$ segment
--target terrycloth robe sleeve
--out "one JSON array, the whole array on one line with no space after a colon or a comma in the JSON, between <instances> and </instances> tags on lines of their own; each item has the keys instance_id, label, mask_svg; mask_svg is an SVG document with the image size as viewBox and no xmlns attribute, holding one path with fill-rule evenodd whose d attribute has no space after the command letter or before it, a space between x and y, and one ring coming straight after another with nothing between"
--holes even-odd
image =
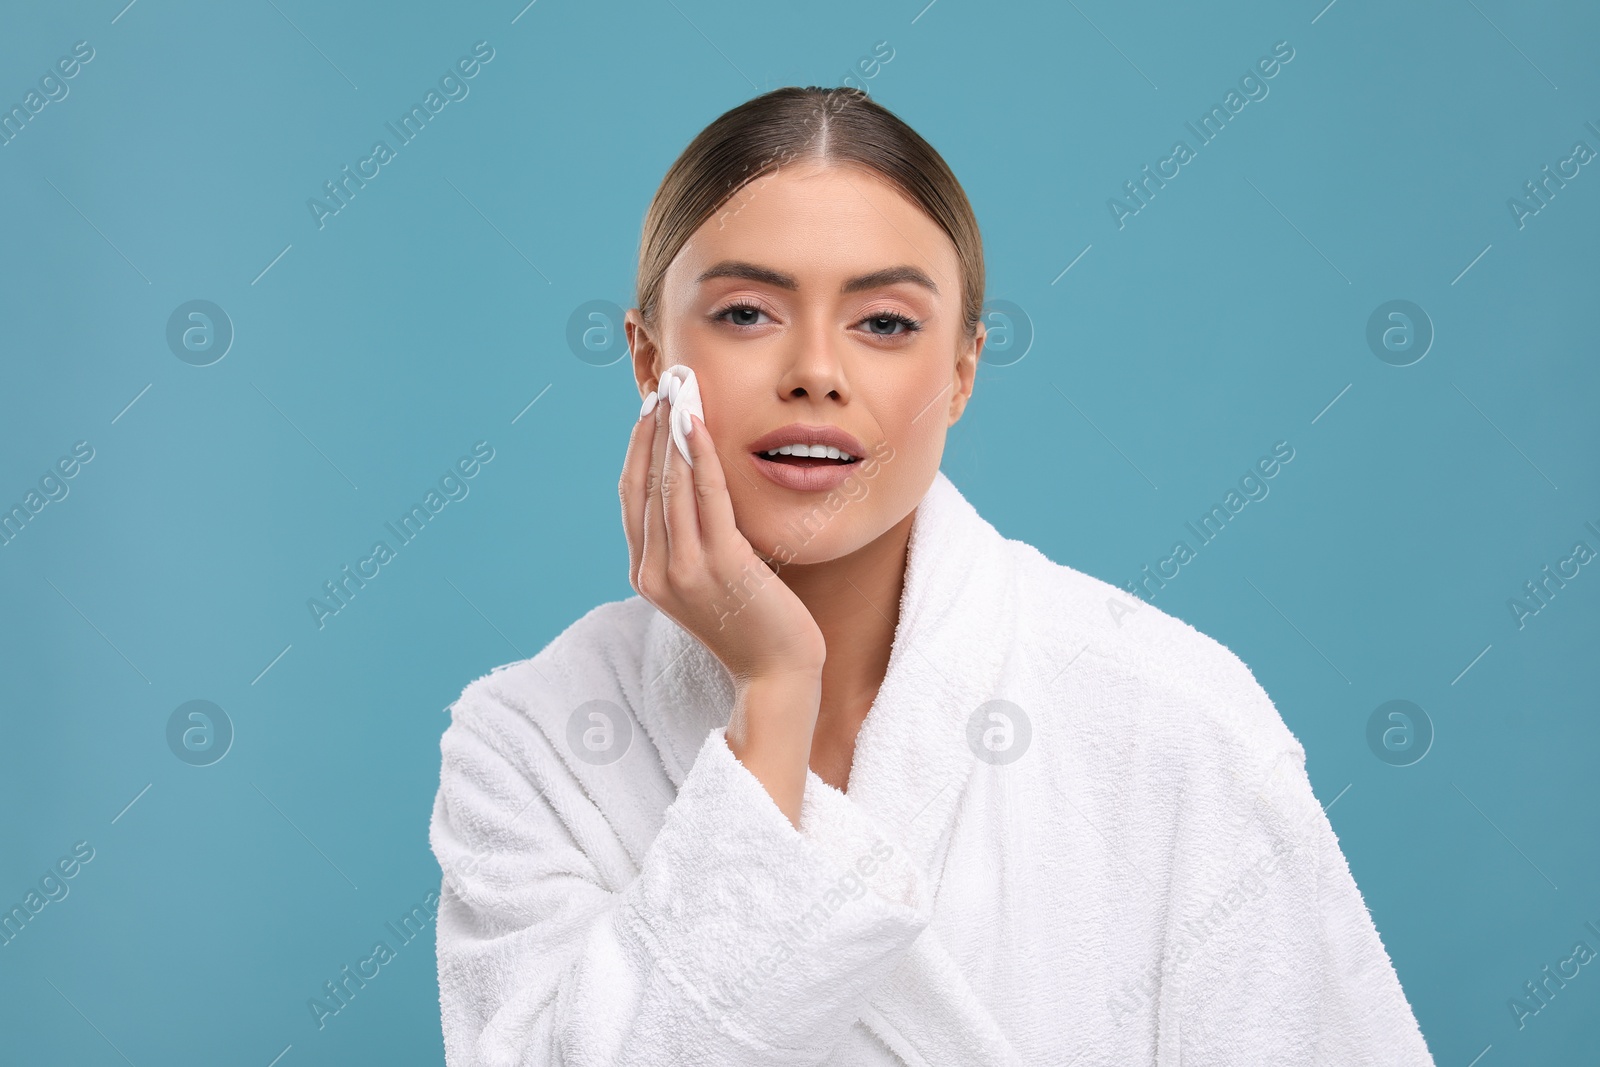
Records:
<instances>
[{"instance_id":1,"label":"terrycloth robe sleeve","mask_svg":"<svg viewBox=\"0 0 1600 1067\"><path fill-rule=\"evenodd\" d=\"M1313 793L1305 771L1303 749L1284 753L1255 797L1237 849L1189 928L1201 932L1181 990L1179 1061L1184 1067L1235 1067L1294 1064L1358 1067L1433 1067L1434 1062L1328 820Z\"/></svg>"},{"instance_id":2,"label":"terrycloth robe sleeve","mask_svg":"<svg viewBox=\"0 0 1600 1067\"><path fill-rule=\"evenodd\" d=\"M891 975L931 919L931 899L921 873L897 844L886 841L871 818L835 789L825 798L808 784L798 831L727 745L724 727L710 731L638 869L618 878L615 863L591 854L584 838L609 834L604 821L546 741L534 764L509 758L500 725L460 705L441 741L443 764L429 835L445 875L436 940L443 1035L450 1067L507 1067L520 1064L647 1065L821 1064L844 1037L871 992Z\"/></svg>"}]
</instances>

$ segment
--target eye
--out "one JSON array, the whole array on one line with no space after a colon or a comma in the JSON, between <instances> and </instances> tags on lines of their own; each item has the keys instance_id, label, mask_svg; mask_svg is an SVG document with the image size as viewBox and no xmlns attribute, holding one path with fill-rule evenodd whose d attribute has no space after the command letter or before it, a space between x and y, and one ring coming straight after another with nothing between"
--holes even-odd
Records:
<instances>
[{"instance_id":1,"label":"eye","mask_svg":"<svg viewBox=\"0 0 1600 1067\"><path fill-rule=\"evenodd\" d=\"M868 332L880 337L902 337L919 331L924 327L921 321L895 311L886 311L880 314L868 316L859 322L869 324ZM737 328L752 328L766 324L759 321L745 321L769 313L759 305L745 299L722 307L711 314L714 321L724 321ZM902 328L897 331L893 328L897 325Z\"/></svg>"},{"instance_id":2,"label":"eye","mask_svg":"<svg viewBox=\"0 0 1600 1067\"><path fill-rule=\"evenodd\" d=\"M870 316L860 321L869 324L873 327L882 326L890 329L897 323L904 328L898 332L880 332L874 328L868 330L878 336L893 337L909 335L922 329L923 325L920 321L897 312L890 311Z\"/></svg>"},{"instance_id":3,"label":"eye","mask_svg":"<svg viewBox=\"0 0 1600 1067\"><path fill-rule=\"evenodd\" d=\"M736 313L741 316L740 321L729 321L729 324L740 328L750 328L763 324L756 321L743 321L742 317L750 314L759 315L766 314L765 310L758 305L745 300L725 306L712 314L713 320L728 321L725 317Z\"/></svg>"}]
</instances>

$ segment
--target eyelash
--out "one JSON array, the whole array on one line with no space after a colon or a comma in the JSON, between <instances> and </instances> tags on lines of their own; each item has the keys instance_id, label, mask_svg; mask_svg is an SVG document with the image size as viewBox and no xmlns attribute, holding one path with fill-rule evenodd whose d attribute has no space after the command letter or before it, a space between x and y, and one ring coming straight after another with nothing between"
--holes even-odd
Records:
<instances>
[{"instance_id":1,"label":"eyelash","mask_svg":"<svg viewBox=\"0 0 1600 1067\"><path fill-rule=\"evenodd\" d=\"M887 311L882 313L865 316L861 322L877 319L885 319L902 324L904 328L902 332L894 334L874 334L874 336L890 338L907 336L921 330L924 324L919 320L894 311ZM712 314L713 320L722 320L725 315L736 310L752 310L771 316L771 312L758 304L747 300L741 300L721 308ZM741 324L727 323L737 329L753 328L756 324Z\"/></svg>"}]
</instances>

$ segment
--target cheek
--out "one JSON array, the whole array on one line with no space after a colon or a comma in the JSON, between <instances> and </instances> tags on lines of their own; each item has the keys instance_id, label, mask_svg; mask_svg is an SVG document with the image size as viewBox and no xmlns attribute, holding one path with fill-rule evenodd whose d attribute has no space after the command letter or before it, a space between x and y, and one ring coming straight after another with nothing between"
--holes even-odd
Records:
<instances>
[{"instance_id":1,"label":"cheek","mask_svg":"<svg viewBox=\"0 0 1600 1067\"><path fill-rule=\"evenodd\" d=\"M884 418L880 426L880 440L868 443L871 449L869 458L876 464L876 470L868 480L870 485L899 482L926 466L937 467L948 429L949 406L949 388L941 392L939 385L922 384L909 394L913 402L895 410Z\"/></svg>"}]
</instances>

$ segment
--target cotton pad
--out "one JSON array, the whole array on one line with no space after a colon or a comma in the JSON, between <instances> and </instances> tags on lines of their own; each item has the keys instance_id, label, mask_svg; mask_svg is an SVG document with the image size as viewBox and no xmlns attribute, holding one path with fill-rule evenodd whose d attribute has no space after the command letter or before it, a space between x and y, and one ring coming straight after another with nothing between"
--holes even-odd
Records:
<instances>
[{"instance_id":1,"label":"cotton pad","mask_svg":"<svg viewBox=\"0 0 1600 1067\"><path fill-rule=\"evenodd\" d=\"M679 364L668 368L663 374L660 385L656 393L659 398L663 393L671 403L671 432L672 440L689 465L693 466L686 440L687 433L691 427L690 415L699 416L704 423L704 416L700 392L694 371L685 365Z\"/></svg>"}]
</instances>

